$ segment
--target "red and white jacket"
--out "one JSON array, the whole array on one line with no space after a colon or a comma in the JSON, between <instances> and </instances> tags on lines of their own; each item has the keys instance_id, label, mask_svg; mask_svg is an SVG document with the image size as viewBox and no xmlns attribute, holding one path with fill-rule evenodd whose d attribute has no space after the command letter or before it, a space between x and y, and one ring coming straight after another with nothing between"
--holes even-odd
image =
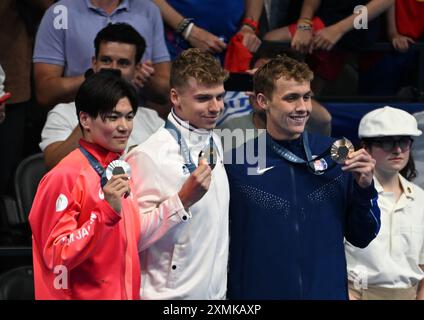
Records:
<instances>
[{"instance_id":1,"label":"red and white jacket","mask_svg":"<svg viewBox=\"0 0 424 320\"><path fill-rule=\"evenodd\" d=\"M171 227L183 221L184 209L178 197L171 199L166 205L166 211L158 210L150 215L139 214L137 203L131 194L127 199L122 198L122 208L120 213L116 212L104 198L99 176L78 148L67 156L54 168L44 176L39 185L29 217L33 238L33 253L35 292L36 299L139 299L140 280L140 267L138 251L150 245L165 234ZM105 167L112 161L121 155L80 139L80 144Z\"/></svg>"}]
</instances>

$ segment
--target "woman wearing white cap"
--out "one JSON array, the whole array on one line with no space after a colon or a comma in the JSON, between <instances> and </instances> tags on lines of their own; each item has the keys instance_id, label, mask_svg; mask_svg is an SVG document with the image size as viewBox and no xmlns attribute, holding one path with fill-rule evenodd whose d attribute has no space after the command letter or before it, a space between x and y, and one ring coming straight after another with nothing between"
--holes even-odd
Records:
<instances>
[{"instance_id":1,"label":"woman wearing white cap","mask_svg":"<svg viewBox=\"0 0 424 320\"><path fill-rule=\"evenodd\" d=\"M355 248L347 242L345 246L349 281L349 293L350 299L372 300L377 299L424 299L424 221L424 191L410 181L417 175L411 151L413 141L412 137L423 134L417 127L417 123L414 117L405 111L386 106L368 113L360 121L358 135L366 149L376 161L374 177L375 188L378 192L378 202L381 212L381 228L377 237L364 249Z\"/></svg>"}]
</instances>

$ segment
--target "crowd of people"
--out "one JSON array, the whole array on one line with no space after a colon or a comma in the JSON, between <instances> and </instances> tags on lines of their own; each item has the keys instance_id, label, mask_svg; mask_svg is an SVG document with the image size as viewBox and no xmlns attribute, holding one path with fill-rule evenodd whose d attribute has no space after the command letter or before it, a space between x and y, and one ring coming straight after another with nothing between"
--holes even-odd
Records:
<instances>
[{"instance_id":1,"label":"crowd of people","mask_svg":"<svg viewBox=\"0 0 424 320\"><path fill-rule=\"evenodd\" d=\"M16 27L17 35L1 35L0 47L15 36L17 45L0 52L0 131L3 150L9 150L0 167L1 194L13 195L12 178L17 165L26 155L42 151L48 172L40 181L29 216L32 239L35 299L185 299L189 300L206 299L333 299L337 300L424 299L424 190L412 180L424 176L420 150L422 113L414 115L390 106L375 108L361 119L358 130L359 145L355 147L347 140L331 136L332 117L318 95L339 79L347 62L357 58L367 76L377 71L384 75L386 65L401 55L403 66L415 59L409 48L424 37L424 25L417 12L424 12L424 2L416 0L298 0L296 15L276 24L269 8L276 8L275 0L202 1L190 0L47 0L15 2L6 0L0 6L0 18L9 14L7 23ZM393 45L393 52L385 56L374 56L370 66L370 53L362 50L381 40L382 18L386 18L387 40ZM250 84L248 91L226 92L225 86L235 73L244 73ZM400 77L386 80L393 91L401 88ZM289 43L287 50L269 44L275 41Z\"/></svg>"}]
</instances>

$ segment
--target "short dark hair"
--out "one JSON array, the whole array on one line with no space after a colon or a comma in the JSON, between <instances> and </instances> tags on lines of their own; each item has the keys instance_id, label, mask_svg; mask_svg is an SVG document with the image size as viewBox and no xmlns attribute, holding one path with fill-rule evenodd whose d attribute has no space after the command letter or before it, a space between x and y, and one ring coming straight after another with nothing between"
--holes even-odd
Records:
<instances>
[{"instance_id":1,"label":"short dark hair","mask_svg":"<svg viewBox=\"0 0 424 320\"><path fill-rule=\"evenodd\" d=\"M128 82L125 79L113 72L100 72L92 75L83 82L78 91L75 100L76 110L78 118L81 111L86 112L90 117L95 118L100 115L104 121L106 115L112 112L120 99L126 97L130 101L134 114L136 113L138 107L137 94L135 88Z\"/></svg>"},{"instance_id":2,"label":"short dark hair","mask_svg":"<svg viewBox=\"0 0 424 320\"><path fill-rule=\"evenodd\" d=\"M141 59L145 51L146 45L144 38L130 25L126 23L118 23L112 24L110 23L104 28L98 32L94 41L95 51L95 55L97 59L100 48L101 42L115 42L135 45L136 49L136 59L135 63L138 63Z\"/></svg>"}]
</instances>

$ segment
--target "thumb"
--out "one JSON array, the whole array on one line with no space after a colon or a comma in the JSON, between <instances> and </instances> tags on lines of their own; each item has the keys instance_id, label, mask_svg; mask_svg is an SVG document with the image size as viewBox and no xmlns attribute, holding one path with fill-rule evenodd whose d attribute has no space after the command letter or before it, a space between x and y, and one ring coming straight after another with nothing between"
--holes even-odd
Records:
<instances>
[{"instance_id":1,"label":"thumb","mask_svg":"<svg viewBox=\"0 0 424 320\"><path fill-rule=\"evenodd\" d=\"M204 158L201 158L199 162L199 165L208 165L208 161Z\"/></svg>"}]
</instances>

